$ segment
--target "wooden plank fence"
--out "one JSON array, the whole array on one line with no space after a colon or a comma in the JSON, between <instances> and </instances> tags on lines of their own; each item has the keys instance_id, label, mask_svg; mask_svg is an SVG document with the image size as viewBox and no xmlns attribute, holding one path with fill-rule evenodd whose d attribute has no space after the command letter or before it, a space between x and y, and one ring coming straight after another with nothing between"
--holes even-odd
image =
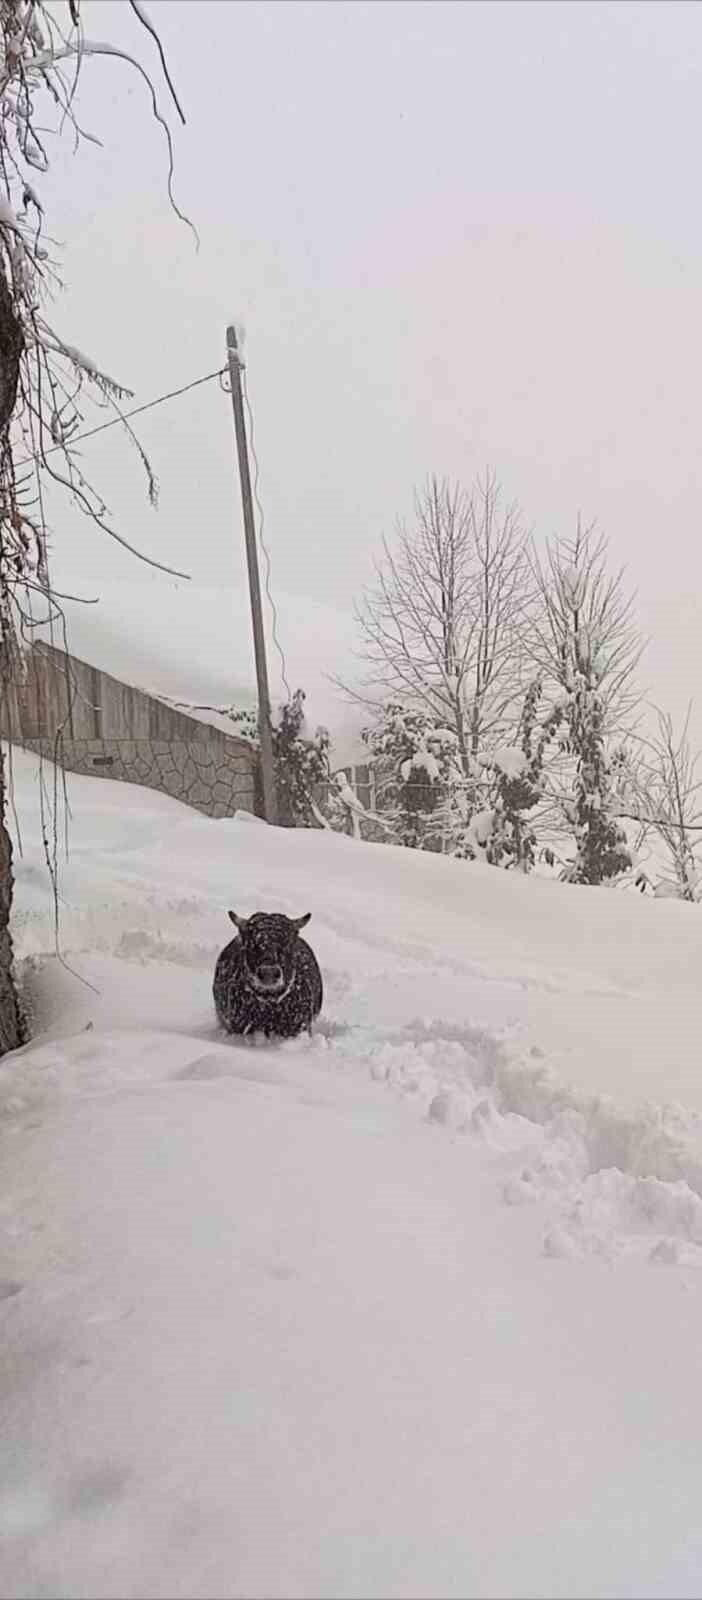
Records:
<instances>
[{"instance_id":1,"label":"wooden plank fence","mask_svg":"<svg viewBox=\"0 0 702 1600\"><path fill-rule=\"evenodd\" d=\"M231 816L238 810L256 810L257 767L256 754L246 742L183 712L97 668L44 643L36 643L24 661L24 671L3 684L0 693L0 736L51 758L58 757L66 770L125 781L160 790L213 817Z\"/></svg>"}]
</instances>

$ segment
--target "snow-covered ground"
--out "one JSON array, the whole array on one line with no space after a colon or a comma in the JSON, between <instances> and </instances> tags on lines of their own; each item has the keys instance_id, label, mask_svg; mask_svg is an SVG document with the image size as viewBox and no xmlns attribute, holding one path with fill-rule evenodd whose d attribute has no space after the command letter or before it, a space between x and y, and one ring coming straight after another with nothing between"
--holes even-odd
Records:
<instances>
[{"instance_id":1,"label":"snow-covered ground","mask_svg":"<svg viewBox=\"0 0 702 1600\"><path fill-rule=\"evenodd\" d=\"M70 858L60 873L63 967L53 957L52 901L40 850L38 767L15 751L14 784L25 852L17 864L16 944L35 1018L34 1043L0 1063L0 1595L9 1596L702 1596L702 1341L702 1088L700 1081L702 922L697 909L599 890L589 891L326 834L272 830L248 817L212 822L159 795L102 780L69 778ZM313 913L308 933L325 975L325 1007L316 1036L281 1047L236 1044L216 1032L209 993L216 954L229 937L228 906Z\"/></svg>"}]
</instances>

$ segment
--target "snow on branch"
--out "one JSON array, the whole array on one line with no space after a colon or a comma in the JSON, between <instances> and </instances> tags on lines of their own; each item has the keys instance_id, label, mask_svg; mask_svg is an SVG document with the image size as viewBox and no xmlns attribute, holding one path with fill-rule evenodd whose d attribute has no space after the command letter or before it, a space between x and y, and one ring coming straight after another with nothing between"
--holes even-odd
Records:
<instances>
[{"instance_id":1,"label":"snow on branch","mask_svg":"<svg viewBox=\"0 0 702 1600\"><path fill-rule=\"evenodd\" d=\"M72 345L66 343L48 329L44 334L40 334L39 341L45 351L54 351L64 356L75 368L84 373L106 394L122 400L134 398L134 392L119 384L100 369L94 360Z\"/></svg>"},{"instance_id":2,"label":"snow on branch","mask_svg":"<svg viewBox=\"0 0 702 1600\"><path fill-rule=\"evenodd\" d=\"M163 130L167 148L168 160L167 189L170 203L175 214L192 232L198 249L200 242L197 230L192 222L180 209L175 199L173 185L175 163L172 135L167 122L160 109L155 90L149 75L135 56L107 42L90 41L83 38L48 51L34 59L31 64L35 71L51 69L62 59L73 57L111 57L126 62L138 73L146 84L150 95L153 116Z\"/></svg>"}]
</instances>

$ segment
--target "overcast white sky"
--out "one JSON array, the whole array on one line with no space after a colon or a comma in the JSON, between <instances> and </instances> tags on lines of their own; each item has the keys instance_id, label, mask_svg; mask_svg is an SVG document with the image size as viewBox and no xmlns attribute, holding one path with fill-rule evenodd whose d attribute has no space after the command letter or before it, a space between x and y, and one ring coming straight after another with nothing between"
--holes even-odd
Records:
<instances>
[{"instance_id":1,"label":"overcast white sky","mask_svg":"<svg viewBox=\"0 0 702 1600\"><path fill-rule=\"evenodd\" d=\"M65 243L66 292L54 312L57 327L145 400L220 364L227 320L243 321L276 593L309 596L347 616L383 534L410 508L413 484L432 471L470 478L490 462L539 535L572 529L578 511L597 519L639 591L641 621L654 638L647 669L655 693L675 707L698 689L702 576L700 423L702 248L699 161L702 144L702 6L666 3L436 3L149 0L189 122L176 136L176 194L202 234L200 255L166 206L165 153L144 86L127 66L107 60L85 62L79 101L81 119L105 147L65 148L44 188L50 230ZM85 459L126 533L156 556L187 567L197 584L245 583L229 400L213 385L146 416L139 430L162 482L161 510L148 510L136 462L117 430L85 446ZM59 514L54 577L82 575L87 589L136 576L129 562L66 511ZM165 106L153 45L123 0L83 0L86 35L118 42L150 61ZM334 632L319 634L325 656Z\"/></svg>"}]
</instances>

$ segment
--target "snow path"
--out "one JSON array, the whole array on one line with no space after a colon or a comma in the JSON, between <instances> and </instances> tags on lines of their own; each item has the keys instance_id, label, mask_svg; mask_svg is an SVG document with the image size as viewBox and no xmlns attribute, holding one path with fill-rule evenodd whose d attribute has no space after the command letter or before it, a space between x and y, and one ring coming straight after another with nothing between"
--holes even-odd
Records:
<instances>
[{"instance_id":1,"label":"snow path","mask_svg":"<svg viewBox=\"0 0 702 1600\"><path fill-rule=\"evenodd\" d=\"M100 780L72 782L73 854L62 875L64 949L98 996L50 960L50 908L44 872L30 848L18 868L17 940L40 1033L31 1046L0 1063L0 1407L0 1596L24 1596L702 1595L699 1483L702 1428L702 1106L667 1105L670 1083L696 1082L698 1052L679 1019L696 1017L699 922L686 908L535 883L326 836L278 833L245 820L213 825L165 799ZM309 933L326 975L325 1011L317 1036L280 1048L235 1045L214 1029L209 987L229 905L314 911ZM27 838L37 790L31 761L16 757ZM597 1059L577 1056L578 1073L562 1075L581 1014ZM645 1051L654 1012L666 1055ZM656 1099L641 1102L641 1077Z\"/></svg>"}]
</instances>

